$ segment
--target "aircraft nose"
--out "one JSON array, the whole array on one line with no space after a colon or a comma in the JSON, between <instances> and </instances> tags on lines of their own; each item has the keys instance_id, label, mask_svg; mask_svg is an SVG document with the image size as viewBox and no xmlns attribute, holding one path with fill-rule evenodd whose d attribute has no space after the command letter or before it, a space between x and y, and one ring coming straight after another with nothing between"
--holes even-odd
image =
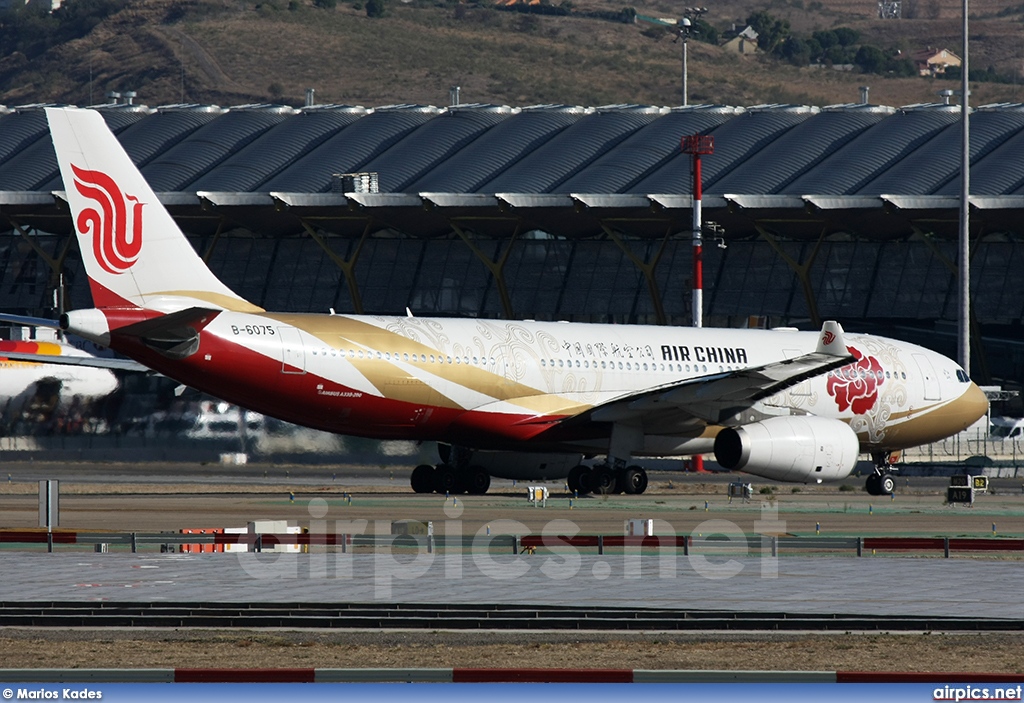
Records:
<instances>
[{"instance_id":1,"label":"aircraft nose","mask_svg":"<svg viewBox=\"0 0 1024 703\"><path fill-rule=\"evenodd\" d=\"M958 415L962 417L964 421L964 429L965 429L984 416L988 412L989 406L988 400L984 393L975 382L971 382L968 389L953 404Z\"/></svg>"}]
</instances>

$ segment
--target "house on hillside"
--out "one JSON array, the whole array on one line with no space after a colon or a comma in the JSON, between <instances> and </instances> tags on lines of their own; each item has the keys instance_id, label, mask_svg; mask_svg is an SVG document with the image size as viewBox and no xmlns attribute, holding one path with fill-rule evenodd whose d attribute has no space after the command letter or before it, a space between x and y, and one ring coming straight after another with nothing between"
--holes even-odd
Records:
<instances>
[{"instance_id":1,"label":"house on hillside","mask_svg":"<svg viewBox=\"0 0 1024 703\"><path fill-rule=\"evenodd\" d=\"M913 52L911 58L920 76L935 76L944 74L946 69L951 66L960 67L962 63L961 58L947 49L942 49L930 47Z\"/></svg>"},{"instance_id":2,"label":"house on hillside","mask_svg":"<svg viewBox=\"0 0 1024 703\"><path fill-rule=\"evenodd\" d=\"M748 26L727 42L723 46L726 50L744 55L752 54L758 52L758 34L752 27Z\"/></svg>"}]
</instances>

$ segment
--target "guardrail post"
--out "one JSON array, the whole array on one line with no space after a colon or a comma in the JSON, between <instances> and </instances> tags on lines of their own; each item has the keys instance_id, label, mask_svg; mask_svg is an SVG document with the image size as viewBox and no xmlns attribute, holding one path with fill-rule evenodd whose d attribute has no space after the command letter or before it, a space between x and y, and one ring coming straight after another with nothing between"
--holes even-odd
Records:
<instances>
[{"instance_id":1,"label":"guardrail post","mask_svg":"<svg viewBox=\"0 0 1024 703\"><path fill-rule=\"evenodd\" d=\"M254 550L257 554L262 552L262 534L257 533L254 543Z\"/></svg>"},{"instance_id":2,"label":"guardrail post","mask_svg":"<svg viewBox=\"0 0 1024 703\"><path fill-rule=\"evenodd\" d=\"M48 531L47 536L47 553L53 553L53 533Z\"/></svg>"},{"instance_id":3,"label":"guardrail post","mask_svg":"<svg viewBox=\"0 0 1024 703\"><path fill-rule=\"evenodd\" d=\"M773 558L778 556L778 536L771 536L771 555Z\"/></svg>"},{"instance_id":4,"label":"guardrail post","mask_svg":"<svg viewBox=\"0 0 1024 703\"><path fill-rule=\"evenodd\" d=\"M520 539L519 535L514 535L512 541L512 551L513 555L518 555L520 551Z\"/></svg>"},{"instance_id":5,"label":"guardrail post","mask_svg":"<svg viewBox=\"0 0 1024 703\"><path fill-rule=\"evenodd\" d=\"M604 536L599 534L598 539L598 555L604 555Z\"/></svg>"},{"instance_id":6,"label":"guardrail post","mask_svg":"<svg viewBox=\"0 0 1024 703\"><path fill-rule=\"evenodd\" d=\"M132 532L130 538L130 545L131 553L137 553L137 533Z\"/></svg>"},{"instance_id":7,"label":"guardrail post","mask_svg":"<svg viewBox=\"0 0 1024 703\"><path fill-rule=\"evenodd\" d=\"M347 549L348 535L346 534L341 534L341 553L347 553Z\"/></svg>"},{"instance_id":8,"label":"guardrail post","mask_svg":"<svg viewBox=\"0 0 1024 703\"><path fill-rule=\"evenodd\" d=\"M684 536L683 543L683 552L684 556L689 556L690 552L690 543L691 537L687 535L688 536Z\"/></svg>"},{"instance_id":9,"label":"guardrail post","mask_svg":"<svg viewBox=\"0 0 1024 703\"><path fill-rule=\"evenodd\" d=\"M950 553L950 541L949 537L944 537L943 541L944 543L944 557L949 559Z\"/></svg>"},{"instance_id":10,"label":"guardrail post","mask_svg":"<svg viewBox=\"0 0 1024 703\"><path fill-rule=\"evenodd\" d=\"M433 553L434 547L434 539L433 535L428 534L426 538L427 553Z\"/></svg>"},{"instance_id":11,"label":"guardrail post","mask_svg":"<svg viewBox=\"0 0 1024 703\"><path fill-rule=\"evenodd\" d=\"M857 538L856 550L857 556L860 557L863 555L863 540L862 536Z\"/></svg>"}]
</instances>

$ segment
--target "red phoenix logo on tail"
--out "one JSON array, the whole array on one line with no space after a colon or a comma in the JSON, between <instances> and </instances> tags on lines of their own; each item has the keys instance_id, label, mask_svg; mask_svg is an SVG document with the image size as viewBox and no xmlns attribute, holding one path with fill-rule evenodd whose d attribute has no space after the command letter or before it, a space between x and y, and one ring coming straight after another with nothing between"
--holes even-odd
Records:
<instances>
[{"instance_id":1,"label":"red phoenix logo on tail","mask_svg":"<svg viewBox=\"0 0 1024 703\"><path fill-rule=\"evenodd\" d=\"M98 203L98 208L84 208L79 214L75 225L82 235L91 234L95 259L104 270L112 274L125 273L139 257L142 244L142 204L134 196L123 194L112 178L102 172L80 169L72 164L76 188L81 195ZM129 235L127 200L132 202L131 216L132 226Z\"/></svg>"}]
</instances>

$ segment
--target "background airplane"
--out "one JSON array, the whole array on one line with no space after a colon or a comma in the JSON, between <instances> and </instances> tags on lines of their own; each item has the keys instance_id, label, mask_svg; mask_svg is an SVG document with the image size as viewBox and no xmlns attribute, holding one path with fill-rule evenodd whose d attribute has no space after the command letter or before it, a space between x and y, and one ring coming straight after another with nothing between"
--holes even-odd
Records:
<instances>
[{"instance_id":1,"label":"background airplane","mask_svg":"<svg viewBox=\"0 0 1024 703\"><path fill-rule=\"evenodd\" d=\"M447 448L438 466L417 466L411 477L414 490L486 492L492 475L520 478L567 478L571 490L638 493L646 489L647 475L633 458L714 453L721 465L777 480L807 482L842 479L851 473L861 452L871 453L877 466L866 487L873 493L892 492L889 453L951 435L970 425L988 410L984 394L954 362L924 348L870 335L845 335L838 324L827 321L820 332L711 329L268 312L235 295L205 266L97 113L85 109L46 109L95 307L63 314L60 327L115 350L185 384L253 410L315 428L356 436L438 441ZM582 453L608 457L595 467L578 464Z\"/></svg>"},{"instance_id":2,"label":"background airplane","mask_svg":"<svg viewBox=\"0 0 1024 703\"><path fill-rule=\"evenodd\" d=\"M85 426L95 419L89 409L93 404L106 398L120 387L113 369L128 368L135 370L143 367L127 360L105 360L55 337L47 338L44 334L35 340L0 339L0 416L7 427L12 428L20 424L30 426L33 430L56 433L75 433L86 430Z\"/></svg>"}]
</instances>

